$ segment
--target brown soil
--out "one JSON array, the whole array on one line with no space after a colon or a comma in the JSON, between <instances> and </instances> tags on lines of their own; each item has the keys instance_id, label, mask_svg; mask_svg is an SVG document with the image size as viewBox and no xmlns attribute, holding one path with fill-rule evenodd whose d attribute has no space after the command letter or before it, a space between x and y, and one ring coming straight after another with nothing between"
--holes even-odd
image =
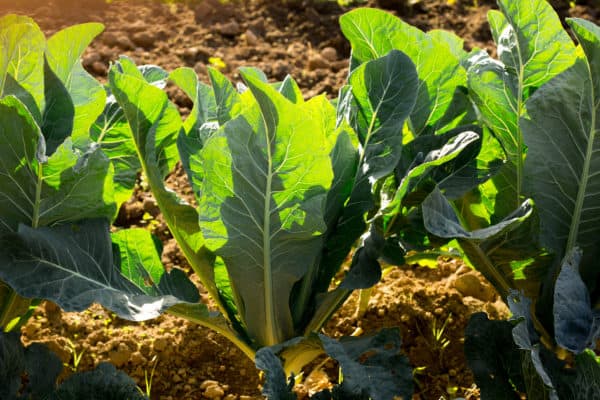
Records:
<instances>
[{"instance_id":1,"label":"brown soil","mask_svg":"<svg viewBox=\"0 0 600 400\"><path fill-rule=\"evenodd\" d=\"M262 68L271 78L281 80L288 73L296 79L307 97L324 92L334 97L346 76L349 47L340 32L337 20L347 10L330 1L251 1L222 4L215 0L178 2L174 4L94 0L28 1L0 0L0 15L10 11L32 15L48 35L73 23L101 21L107 28L84 55L84 67L101 79L105 76L110 63L124 53L139 63L153 63L168 70L189 65L206 81L206 66L222 61L224 74L237 81L237 67L250 65ZM151 399L260 399L259 376L252 363L228 341L214 332L171 316L165 316L143 323L129 323L96 305L82 313L63 313L52 303L45 303L23 329L24 342L39 341L48 343L59 355L70 370L85 370L106 359L133 377L142 389L146 390L145 376L151 377ZM507 317L507 310L493 290L481 276L454 260L440 260L434 269L415 265L394 267L374 289L364 316L357 316L358 294L354 294L328 324L325 331L332 336L366 333L388 326L401 326L404 350L415 370L416 393L414 399L464 398L474 399L479 397L463 355L464 328L471 312L485 311L493 318ZM369 5L385 8L422 29L442 28L452 30L465 39L465 46L493 49L485 15L494 3L489 0L420 0L370 0ZM121 226L149 226L166 243L163 258L166 266L188 267L160 217L151 194L141 188L121 210L117 223ZM579 16L598 21L600 12L590 1L570 9L567 1L553 2L563 16ZM190 194L184 175L179 168L170 178L169 183L184 196ZM316 371L299 393L304 393L328 383L328 376ZM190 110L191 101L172 87L170 93L184 115Z\"/></svg>"}]
</instances>

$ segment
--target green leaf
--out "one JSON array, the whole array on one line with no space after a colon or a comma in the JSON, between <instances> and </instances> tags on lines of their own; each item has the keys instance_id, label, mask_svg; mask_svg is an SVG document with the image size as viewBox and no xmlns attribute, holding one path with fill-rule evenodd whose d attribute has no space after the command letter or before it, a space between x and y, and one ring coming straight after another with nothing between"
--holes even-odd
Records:
<instances>
[{"instance_id":1,"label":"green leaf","mask_svg":"<svg viewBox=\"0 0 600 400\"><path fill-rule=\"evenodd\" d=\"M260 107L246 110L243 114L232 120L207 141L200 155L204 174L200 204L200 224L208 247L222 258L245 306L245 313L242 317L250 335L260 346L278 343L294 335L294 327L289 307L290 293L295 282L301 279L315 261L321 247L321 235L326 228L323 218L327 191L331 185L333 174L329 153L331 148L323 122L323 103L317 99L301 104L291 103L270 86L251 76L243 75Z\"/></svg>"},{"instance_id":2,"label":"green leaf","mask_svg":"<svg viewBox=\"0 0 600 400\"><path fill-rule=\"evenodd\" d=\"M217 114L217 120L221 125L239 115L242 110L242 95L240 95L228 79L220 72L216 69L212 68L208 68L208 72L216 102Z\"/></svg>"},{"instance_id":3,"label":"green leaf","mask_svg":"<svg viewBox=\"0 0 600 400\"><path fill-rule=\"evenodd\" d=\"M580 354L587 348L595 348L596 340L594 329L594 317L588 290L578 271L582 256L581 249L573 248L562 261L560 272L556 280L554 291L554 299L553 309L555 338L558 345L576 354Z\"/></svg>"},{"instance_id":4,"label":"green leaf","mask_svg":"<svg viewBox=\"0 0 600 400\"><path fill-rule=\"evenodd\" d=\"M163 246L147 230L133 228L118 231L111 234L112 242L118 247L120 258L119 262L121 274L138 287L142 288L147 295L159 296L173 293L190 303L197 303L200 299L198 291L194 285L180 269L174 268L167 274L160 258Z\"/></svg>"},{"instance_id":5,"label":"green leaf","mask_svg":"<svg viewBox=\"0 0 600 400\"><path fill-rule=\"evenodd\" d=\"M179 86L193 102L194 105L183 125L186 133L189 137L193 131L199 130L203 123L217 119L219 110L217 107L216 96L212 94L211 87L198 81L197 75L193 69L185 67L181 67L176 69L169 74L169 79Z\"/></svg>"},{"instance_id":6,"label":"green leaf","mask_svg":"<svg viewBox=\"0 0 600 400\"><path fill-rule=\"evenodd\" d=\"M600 186L600 175L596 172L600 169L599 142L597 136L600 118L600 94L597 90L600 86L600 28L590 23L571 19L570 23L586 54L587 59L578 59L575 65L540 88L527 102L528 117L521 120L525 141L529 149L525 167L527 191L534 199L539 209L541 224L541 241L560 257L577 246L583 250L584 258L581 267L582 278L591 287L597 278L596 263L587 261L597 260L600 234L600 214L596 211L600 206L600 198L598 190Z\"/></svg>"},{"instance_id":7,"label":"green leaf","mask_svg":"<svg viewBox=\"0 0 600 400\"><path fill-rule=\"evenodd\" d=\"M398 397L408 399L412 397L413 391L413 382L412 371L405 356L400 354L401 350L400 331L396 328L386 328L373 335L367 335L360 337L348 337L342 338L338 341L321 334L319 335L326 353L332 358L338 361L344 378L341 384L333 390L334 398L369 398L375 400L383 400Z\"/></svg>"},{"instance_id":8,"label":"green leaf","mask_svg":"<svg viewBox=\"0 0 600 400\"><path fill-rule=\"evenodd\" d=\"M514 212L498 223L484 228L471 231L467 230L459 219L450 202L436 189L423 201L422 208L424 225L429 232L436 236L449 239L458 238L463 251L479 271L490 281L503 297L507 296L511 289L518 288L525 291L528 296L538 295L540 285L544 278L550 263L550 257L540 247L536 240L538 227L536 218L532 211L532 201L526 201Z\"/></svg>"},{"instance_id":9,"label":"green leaf","mask_svg":"<svg viewBox=\"0 0 600 400\"><path fill-rule=\"evenodd\" d=\"M480 112L482 120L492 129L506 152L508 163L493 181L497 191L495 202L498 206L497 219L502 219L521 204L525 181L524 172L525 146L520 119L525 113L525 100L539 87L572 65L575 58L575 47L572 41L562 27L558 16L547 2L542 0L520 0L516 1L502 0L498 2L501 11L490 10L488 17L494 39L497 45L500 61L493 60L484 52L476 53L469 62L471 66L468 72L468 85L473 100Z\"/></svg>"},{"instance_id":10,"label":"green leaf","mask_svg":"<svg viewBox=\"0 0 600 400\"><path fill-rule=\"evenodd\" d=\"M86 220L79 223L33 229L21 224L17 233L2 237L1 242L3 251L0 255L0 277L24 297L42 298L51 300L67 311L82 311L95 302L99 303L110 309L122 318L139 321L156 317L173 305L187 300L176 297L179 293L161 291L160 296L153 296L156 292L155 288L136 284L125 277L120 272L119 265L114 263L108 224L106 220ZM168 275L160 279L169 279Z\"/></svg>"},{"instance_id":11,"label":"green leaf","mask_svg":"<svg viewBox=\"0 0 600 400\"><path fill-rule=\"evenodd\" d=\"M492 10L488 13L488 18L494 39L498 46L498 55L503 64L513 73L517 76L525 89L538 87L555 75L572 65L575 47L572 41L560 23L558 16L549 3L543 0L499 0L498 4L501 12Z\"/></svg>"},{"instance_id":12,"label":"green leaf","mask_svg":"<svg viewBox=\"0 0 600 400\"><path fill-rule=\"evenodd\" d=\"M514 390L525 391L525 383L523 379L521 368L521 353L515 344L512 335L513 323L506 321L497 321L489 320L485 313L480 312L472 315L469 320L465 333L465 354L468 365L475 377L475 382L480 389L482 399L519 399L522 397Z\"/></svg>"},{"instance_id":13,"label":"green leaf","mask_svg":"<svg viewBox=\"0 0 600 400\"><path fill-rule=\"evenodd\" d=\"M382 206L382 213L392 217L400 213L403 201L408 193L435 168L440 166L454 159L471 144L477 141L480 137L477 133L470 131L466 131L451 138L441 147L437 149L429 151L425 157L417 165L413 165L411 169L403 176L391 202Z\"/></svg>"},{"instance_id":14,"label":"green leaf","mask_svg":"<svg viewBox=\"0 0 600 400\"><path fill-rule=\"evenodd\" d=\"M263 396L269 399L278 400L294 400L298 398L293 391L294 381L292 377L288 382L281 360L269 346L261 349L257 352L255 360L256 368L259 369L265 373L265 382L262 391Z\"/></svg>"},{"instance_id":15,"label":"green leaf","mask_svg":"<svg viewBox=\"0 0 600 400\"><path fill-rule=\"evenodd\" d=\"M388 13L377 9L359 8L344 14L340 19L341 30L352 45L352 69L363 63L383 56L392 50L399 50L407 54L415 64L419 78L416 104L410 115L410 124L412 132L416 136L437 131L445 126L441 124L442 118L451 119L448 114L457 115L462 114L465 110L461 108L454 108L452 103L455 93L460 86L466 86L466 73L454 53L455 47L451 49L448 41L441 41L436 33L433 37L408 24Z\"/></svg>"},{"instance_id":16,"label":"green leaf","mask_svg":"<svg viewBox=\"0 0 600 400\"><path fill-rule=\"evenodd\" d=\"M9 95L14 95L25 104L38 124L42 122L41 111L44 107L44 76L43 72L44 56L46 45L45 37L35 22L30 17L11 15L4 16L0 20L0 98Z\"/></svg>"},{"instance_id":17,"label":"green leaf","mask_svg":"<svg viewBox=\"0 0 600 400\"><path fill-rule=\"evenodd\" d=\"M115 202L119 206L131 197L141 166L134 143L132 133L124 113L112 95L107 101L104 110L91 127L89 139L99 144L102 150L112 163L114 170L114 179ZM87 140L75 144L79 147L83 145Z\"/></svg>"},{"instance_id":18,"label":"green leaf","mask_svg":"<svg viewBox=\"0 0 600 400\"><path fill-rule=\"evenodd\" d=\"M177 110L168 100L167 96L163 91L137 76L135 72L127 74L113 68L109 74L110 87L118 103L123 110L130 126L143 170L147 177L154 195L172 234L176 239L184 254L214 300L219 301L218 290L214 282L213 262L215 257L204 248L204 240L198 224L198 214L194 208L184 203L171 191L165 187L163 180L173 164L176 138L182 130L181 121ZM219 304L225 313L225 305Z\"/></svg>"},{"instance_id":19,"label":"green leaf","mask_svg":"<svg viewBox=\"0 0 600 400\"><path fill-rule=\"evenodd\" d=\"M74 374L63 382L56 391L49 396L47 400L76 400L84 398L90 400L143 400L147 399L140 391L134 380L123 372L116 369L112 364L104 362L99 364L94 370Z\"/></svg>"},{"instance_id":20,"label":"green leaf","mask_svg":"<svg viewBox=\"0 0 600 400\"><path fill-rule=\"evenodd\" d=\"M294 79L288 74L281 83L281 85L278 90L289 100L294 103L300 103L304 101L302 93L298 85Z\"/></svg>"},{"instance_id":21,"label":"green leaf","mask_svg":"<svg viewBox=\"0 0 600 400\"><path fill-rule=\"evenodd\" d=\"M374 207L374 203L371 188L374 183L392 172L399 161L402 147L402 128L415 103L415 96L418 78L413 64L408 57L398 51L392 51L387 56L363 64L354 71L349 78L356 107L355 114L351 117L362 144L362 149L351 195L337 224L336 231L331 234L326 245L330 250L325 256L322 264L335 266L335 271L348 253L352 245L365 230L364 215Z\"/></svg>"},{"instance_id":22,"label":"green leaf","mask_svg":"<svg viewBox=\"0 0 600 400\"><path fill-rule=\"evenodd\" d=\"M47 102L43 114L44 122L41 128L48 142L47 154L51 154L58 145L67 137L72 135L75 140L88 136L90 127L104 109L106 95L102 85L85 70L81 64L81 56L91 42L105 27L100 23L88 23L68 27L58 32L48 39L46 53L46 62L52 73L46 73L45 80L45 94ZM65 124L65 113L74 119Z\"/></svg>"},{"instance_id":23,"label":"green leaf","mask_svg":"<svg viewBox=\"0 0 600 400\"><path fill-rule=\"evenodd\" d=\"M43 138L31 115L22 103L17 98L10 96L0 100L0 160L0 185L3 189L0 193L0 233L5 233L17 230L19 222L27 222L32 223L34 219L34 204L36 196L36 184L38 180L39 167L37 163L38 158L43 158L45 153Z\"/></svg>"},{"instance_id":24,"label":"green leaf","mask_svg":"<svg viewBox=\"0 0 600 400\"><path fill-rule=\"evenodd\" d=\"M194 105L183 125L183 129L177 140L177 145L182 164L194 191L197 195L199 189L197 179L191 171L190 160L191 156L198 153L202 148L204 143L207 139L218 127L214 120L218 118L218 114L222 111L216 101L223 101L211 89L208 85L199 82L196 74L194 70L186 67L175 69L168 77L183 90L192 100ZM228 83L227 79L223 77L224 81Z\"/></svg>"},{"instance_id":25,"label":"green leaf","mask_svg":"<svg viewBox=\"0 0 600 400\"><path fill-rule=\"evenodd\" d=\"M34 227L54 224L59 222L76 221L83 218L104 216L112 219L116 211L112 196L112 172L108 161L99 148L90 147L83 153L73 149L69 139L49 158L44 157L44 140L31 116L22 104L14 97L10 96L0 100L0 144L3 152L0 168L0 183L3 189L0 199L0 204L7 205L0 210L0 232L14 231L20 222Z\"/></svg>"}]
</instances>

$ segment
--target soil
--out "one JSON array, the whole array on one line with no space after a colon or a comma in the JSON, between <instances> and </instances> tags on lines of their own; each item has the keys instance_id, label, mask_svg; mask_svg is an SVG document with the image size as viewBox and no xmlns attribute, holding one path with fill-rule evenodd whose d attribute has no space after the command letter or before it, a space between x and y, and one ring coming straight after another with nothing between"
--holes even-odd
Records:
<instances>
[{"instance_id":1,"label":"soil","mask_svg":"<svg viewBox=\"0 0 600 400\"><path fill-rule=\"evenodd\" d=\"M103 80L111 62L123 54L133 58L138 64L152 63L169 70L182 66L192 66L205 82L207 65L220 65L223 73L238 81L237 67L253 65L263 69L269 77L280 81L289 73L297 80L306 97L325 92L333 98L347 76L347 60L350 50L338 27L338 17L349 9L331 1L263 0L221 3L216 0L191 0L175 3L91 0L29 1L0 0L0 14L12 12L33 16L47 35L72 24L93 21L103 22L106 28L85 53L83 59L84 68ZM260 378L252 362L225 338L207 329L167 315L142 323L125 322L96 304L83 313L67 313L46 301L23 329L23 342L44 342L57 352L66 366L65 374L92 368L101 361L110 361L134 378L142 390L151 392L151 399L260 399ZM391 267L381 282L374 289L363 316L357 313L358 293L354 294L325 327L325 332L333 337L377 331L380 327L397 326L401 328L404 350L415 370L415 399L479 398L463 354L464 328L471 313L484 310L492 318L505 318L509 313L491 286L478 274L455 260L440 259L436 268L413 265ZM424 30L439 28L451 30L463 38L467 49L478 47L494 51L486 19L487 10L496 6L490 0L369 0L368 5L386 9ZM121 209L117 222L119 226L149 226L165 243L163 260L167 267L189 268L162 220L150 193L141 188ZM557 1L553 4L562 16L579 16L599 22L600 7L589 0L570 7L568 1ZM331 365L325 362L325 369L314 372L298 390L301 396L329 384L335 375L330 373ZM182 170L178 168L169 179L170 185L186 198L190 190ZM169 93L184 115L190 111L191 101L180 91L169 87Z\"/></svg>"}]
</instances>

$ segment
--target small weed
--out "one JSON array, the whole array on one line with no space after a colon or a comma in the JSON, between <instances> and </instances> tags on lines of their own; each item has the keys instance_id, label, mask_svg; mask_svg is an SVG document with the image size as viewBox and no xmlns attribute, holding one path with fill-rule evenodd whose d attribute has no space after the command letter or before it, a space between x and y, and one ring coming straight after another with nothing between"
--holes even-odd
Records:
<instances>
[{"instance_id":1,"label":"small weed","mask_svg":"<svg viewBox=\"0 0 600 400\"><path fill-rule=\"evenodd\" d=\"M75 345L71 340L67 339L67 350L71 353L72 357L72 365L70 364L65 363L64 366L70 368L73 372L77 372L78 369L82 358L84 353L85 353L85 349L84 348L81 352L77 352L77 349Z\"/></svg>"},{"instance_id":2,"label":"small weed","mask_svg":"<svg viewBox=\"0 0 600 400\"><path fill-rule=\"evenodd\" d=\"M154 363L152 367L152 369L149 375L148 376L148 372L147 368L144 372L145 382L145 390L143 390L138 386L139 391L143 394L144 394L149 398L151 398L151 395L153 378L158 361L157 355L154 355L151 361L152 362Z\"/></svg>"}]
</instances>

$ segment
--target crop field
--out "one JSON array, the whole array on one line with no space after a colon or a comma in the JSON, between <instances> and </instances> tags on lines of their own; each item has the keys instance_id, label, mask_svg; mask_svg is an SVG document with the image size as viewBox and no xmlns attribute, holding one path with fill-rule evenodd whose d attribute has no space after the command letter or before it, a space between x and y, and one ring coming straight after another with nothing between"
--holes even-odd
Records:
<instances>
[{"instance_id":1,"label":"crop field","mask_svg":"<svg viewBox=\"0 0 600 400\"><path fill-rule=\"evenodd\" d=\"M252 399L413 400L600 400L600 137L600 3L596 0L111 0L0 0L0 400L52 399L248 400Z\"/></svg>"}]
</instances>

